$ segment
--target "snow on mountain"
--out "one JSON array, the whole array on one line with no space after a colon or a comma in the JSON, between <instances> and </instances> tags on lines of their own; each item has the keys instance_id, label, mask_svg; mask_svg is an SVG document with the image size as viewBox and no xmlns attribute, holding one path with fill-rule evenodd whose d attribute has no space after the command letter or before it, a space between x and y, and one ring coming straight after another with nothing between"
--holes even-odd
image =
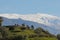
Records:
<instances>
[{"instance_id":1,"label":"snow on mountain","mask_svg":"<svg viewBox=\"0 0 60 40\"><path fill-rule=\"evenodd\" d=\"M54 33L55 34L60 33L60 18L59 17L46 14L42 14L36 13L38 14L24 14L26 15L18 14L0 14L0 16L4 17L4 21L3 24L7 25L11 24L9 25L17 23L18 24L26 23L26 24L30 25L34 24L36 26L42 26L40 25L45 26L47 26L42 28L46 29L49 30L49 31Z\"/></svg>"}]
</instances>

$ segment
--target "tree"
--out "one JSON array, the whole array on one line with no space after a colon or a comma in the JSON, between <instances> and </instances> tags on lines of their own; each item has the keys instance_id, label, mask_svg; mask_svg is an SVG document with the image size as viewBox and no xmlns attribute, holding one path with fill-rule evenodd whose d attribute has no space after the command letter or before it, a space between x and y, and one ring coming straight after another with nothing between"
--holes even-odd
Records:
<instances>
[{"instance_id":1,"label":"tree","mask_svg":"<svg viewBox=\"0 0 60 40\"><path fill-rule=\"evenodd\" d=\"M8 34L7 35L7 31L6 28L1 26L0 28L1 36L2 34L2 39L5 40L6 39Z\"/></svg>"},{"instance_id":2,"label":"tree","mask_svg":"<svg viewBox=\"0 0 60 40\"><path fill-rule=\"evenodd\" d=\"M4 18L0 17L0 26L2 26L3 19Z\"/></svg>"},{"instance_id":3,"label":"tree","mask_svg":"<svg viewBox=\"0 0 60 40\"><path fill-rule=\"evenodd\" d=\"M9 27L9 30L14 30L14 27Z\"/></svg>"},{"instance_id":4,"label":"tree","mask_svg":"<svg viewBox=\"0 0 60 40\"><path fill-rule=\"evenodd\" d=\"M57 36L58 40L60 40L60 34L57 34Z\"/></svg>"},{"instance_id":5,"label":"tree","mask_svg":"<svg viewBox=\"0 0 60 40\"><path fill-rule=\"evenodd\" d=\"M25 26L25 24L22 24L22 26Z\"/></svg>"},{"instance_id":6,"label":"tree","mask_svg":"<svg viewBox=\"0 0 60 40\"><path fill-rule=\"evenodd\" d=\"M7 33L4 26L3 28L2 25L3 19L4 18L0 17L0 27L1 33L3 40L5 40L7 35Z\"/></svg>"},{"instance_id":7,"label":"tree","mask_svg":"<svg viewBox=\"0 0 60 40\"><path fill-rule=\"evenodd\" d=\"M13 25L16 26L20 26L17 24Z\"/></svg>"},{"instance_id":8,"label":"tree","mask_svg":"<svg viewBox=\"0 0 60 40\"><path fill-rule=\"evenodd\" d=\"M35 26L31 25L31 29L34 29L34 27Z\"/></svg>"}]
</instances>

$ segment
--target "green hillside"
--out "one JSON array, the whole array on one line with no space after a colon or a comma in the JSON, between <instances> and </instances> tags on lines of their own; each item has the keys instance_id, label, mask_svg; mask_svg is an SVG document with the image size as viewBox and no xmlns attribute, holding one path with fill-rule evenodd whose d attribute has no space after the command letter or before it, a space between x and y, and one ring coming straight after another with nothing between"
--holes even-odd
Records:
<instances>
[{"instance_id":1,"label":"green hillside","mask_svg":"<svg viewBox=\"0 0 60 40\"><path fill-rule=\"evenodd\" d=\"M38 28L34 29L34 26L31 26L31 27L27 25L26 27L24 24L21 26L16 25L12 26L13 25L9 26L0 27L0 40L57 40L56 36L53 35L47 31L42 29L43 28Z\"/></svg>"}]
</instances>

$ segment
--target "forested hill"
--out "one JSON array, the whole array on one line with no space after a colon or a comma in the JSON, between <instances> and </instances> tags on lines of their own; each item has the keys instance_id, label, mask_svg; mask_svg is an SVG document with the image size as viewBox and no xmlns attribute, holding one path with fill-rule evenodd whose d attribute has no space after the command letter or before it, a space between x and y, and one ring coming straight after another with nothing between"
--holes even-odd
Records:
<instances>
[{"instance_id":1,"label":"forested hill","mask_svg":"<svg viewBox=\"0 0 60 40\"><path fill-rule=\"evenodd\" d=\"M11 26L13 25L8 26L0 27L0 40L3 40L1 39L6 40L57 40L56 36L54 35L53 35L46 30L43 29L39 27L39 28L34 29L34 26L32 24L31 26L23 24L21 25L14 24L16 25ZM1 31L1 29L2 29L2 30Z\"/></svg>"}]
</instances>

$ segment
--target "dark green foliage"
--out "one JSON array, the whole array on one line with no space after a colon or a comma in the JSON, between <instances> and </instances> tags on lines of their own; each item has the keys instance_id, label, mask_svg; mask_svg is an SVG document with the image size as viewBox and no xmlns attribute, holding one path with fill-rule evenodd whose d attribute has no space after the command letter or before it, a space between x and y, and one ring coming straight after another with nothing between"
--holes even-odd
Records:
<instances>
[{"instance_id":1,"label":"dark green foliage","mask_svg":"<svg viewBox=\"0 0 60 40\"><path fill-rule=\"evenodd\" d=\"M9 27L9 30L14 30L14 27Z\"/></svg>"},{"instance_id":2,"label":"dark green foliage","mask_svg":"<svg viewBox=\"0 0 60 40\"><path fill-rule=\"evenodd\" d=\"M22 24L22 26L25 26L25 24Z\"/></svg>"},{"instance_id":3,"label":"dark green foliage","mask_svg":"<svg viewBox=\"0 0 60 40\"><path fill-rule=\"evenodd\" d=\"M0 37L1 35L3 39L0 40L5 40L8 35L6 29L5 31L5 27L0 27L1 33Z\"/></svg>"},{"instance_id":4,"label":"dark green foliage","mask_svg":"<svg viewBox=\"0 0 60 40\"><path fill-rule=\"evenodd\" d=\"M2 26L3 19L4 18L0 17L0 26Z\"/></svg>"},{"instance_id":5,"label":"dark green foliage","mask_svg":"<svg viewBox=\"0 0 60 40\"><path fill-rule=\"evenodd\" d=\"M58 40L60 40L60 34L57 35Z\"/></svg>"},{"instance_id":6,"label":"dark green foliage","mask_svg":"<svg viewBox=\"0 0 60 40\"><path fill-rule=\"evenodd\" d=\"M22 26L21 29L21 30L25 30L27 28Z\"/></svg>"},{"instance_id":7,"label":"dark green foliage","mask_svg":"<svg viewBox=\"0 0 60 40\"><path fill-rule=\"evenodd\" d=\"M20 25L18 24L13 25L16 27Z\"/></svg>"},{"instance_id":8,"label":"dark green foliage","mask_svg":"<svg viewBox=\"0 0 60 40\"><path fill-rule=\"evenodd\" d=\"M9 40L28 40L28 37L26 36L18 35L20 36L16 36L9 38L7 39Z\"/></svg>"},{"instance_id":9,"label":"dark green foliage","mask_svg":"<svg viewBox=\"0 0 60 40\"><path fill-rule=\"evenodd\" d=\"M34 29L34 27L35 26L31 25L31 29Z\"/></svg>"},{"instance_id":10,"label":"dark green foliage","mask_svg":"<svg viewBox=\"0 0 60 40\"><path fill-rule=\"evenodd\" d=\"M11 38L8 39L10 40L25 40L25 38L24 37L20 35L21 36L15 36Z\"/></svg>"},{"instance_id":11,"label":"dark green foliage","mask_svg":"<svg viewBox=\"0 0 60 40\"><path fill-rule=\"evenodd\" d=\"M33 34L28 36L30 37L28 38L33 38L38 37L37 34Z\"/></svg>"}]
</instances>

